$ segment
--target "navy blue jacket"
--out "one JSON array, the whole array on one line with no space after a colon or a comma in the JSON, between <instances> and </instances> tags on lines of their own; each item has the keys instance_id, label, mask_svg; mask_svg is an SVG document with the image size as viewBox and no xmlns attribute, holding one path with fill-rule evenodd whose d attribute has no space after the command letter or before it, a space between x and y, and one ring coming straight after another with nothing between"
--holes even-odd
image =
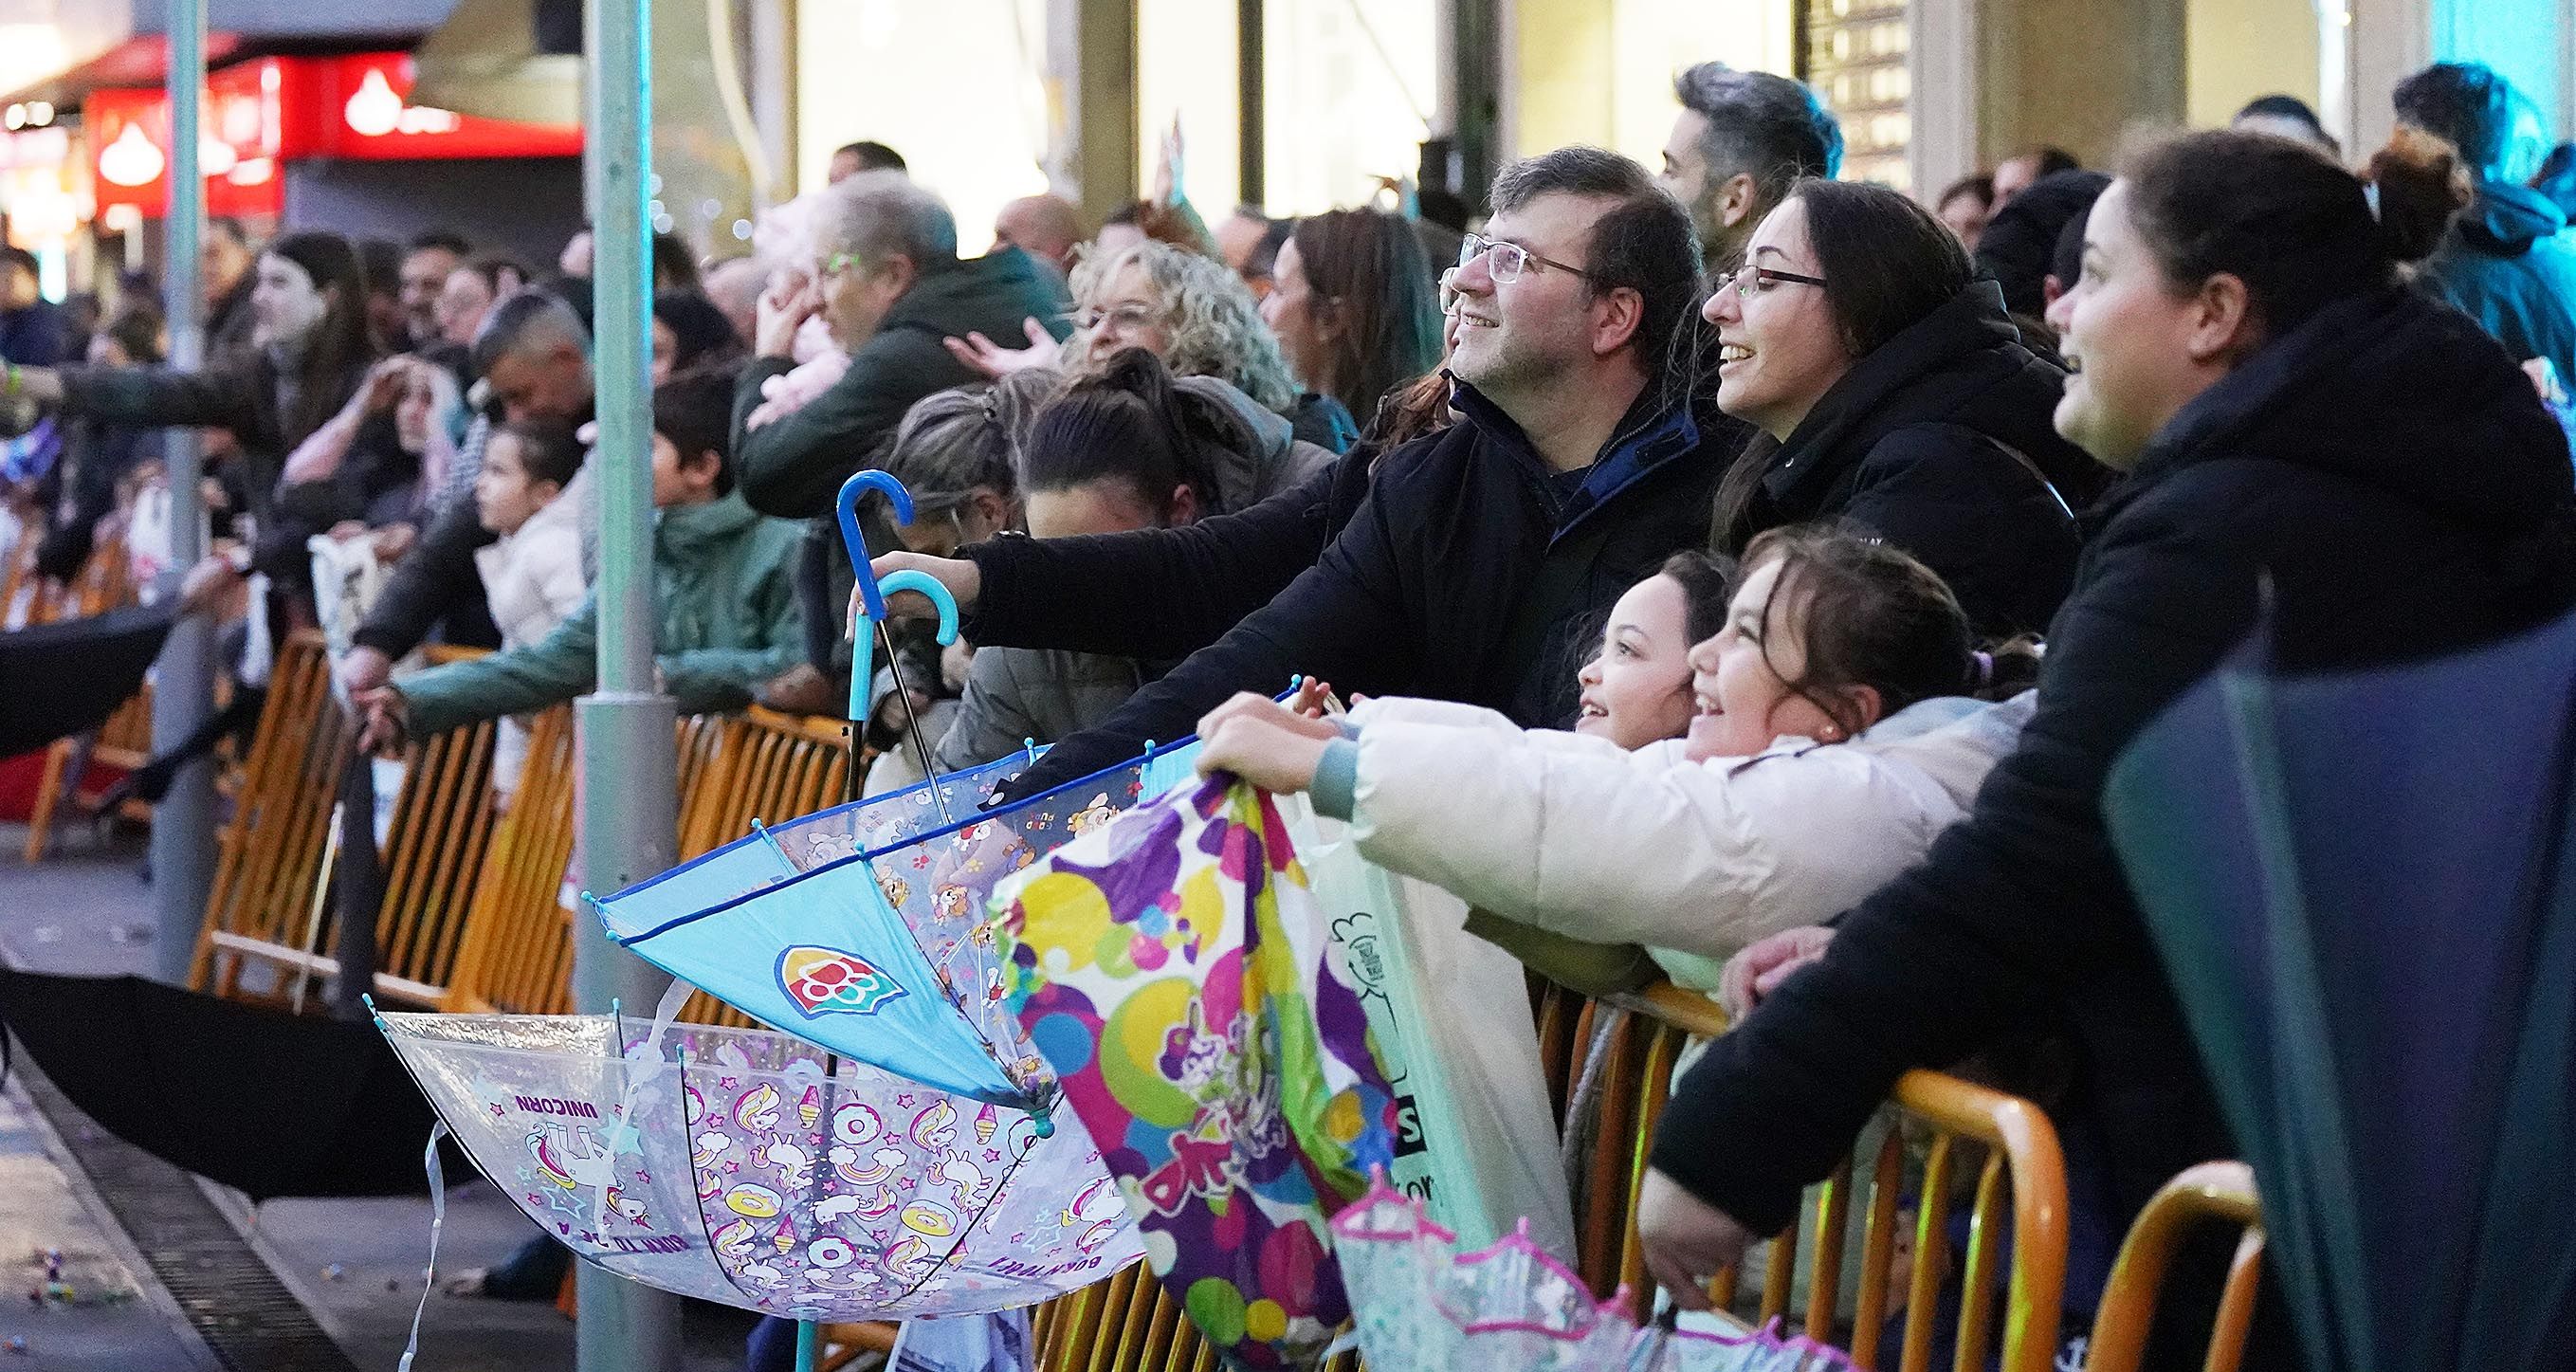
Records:
<instances>
[{"instance_id":1,"label":"navy blue jacket","mask_svg":"<svg viewBox=\"0 0 2576 1372\"><path fill-rule=\"evenodd\" d=\"M2518 361L2544 356L2554 364L2562 381L2576 386L2576 235L2569 234L2567 215L2543 193L2510 183L2480 182L2472 206L2462 214L2416 279L2419 287L2477 320Z\"/></svg>"},{"instance_id":2,"label":"navy blue jacket","mask_svg":"<svg viewBox=\"0 0 2576 1372\"><path fill-rule=\"evenodd\" d=\"M47 367L80 361L71 355L71 331L68 316L59 306L40 298L23 309L0 311L0 359L20 366Z\"/></svg>"}]
</instances>

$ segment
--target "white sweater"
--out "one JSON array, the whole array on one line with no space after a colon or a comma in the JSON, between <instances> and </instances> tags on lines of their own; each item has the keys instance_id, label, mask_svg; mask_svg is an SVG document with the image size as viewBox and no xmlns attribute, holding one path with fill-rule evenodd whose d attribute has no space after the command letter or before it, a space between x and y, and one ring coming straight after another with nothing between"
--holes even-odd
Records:
<instances>
[{"instance_id":1,"label":"white sweater","mask_svg":"<svg viewBox=\"0 0 2576 1372\"><path fill-rule=\"evenodd\" d=\"M1835 917L1923 858L1937 833L1965 815L1979 785L2029 721L2037 696L2027 692L2001 705L1950 697L1917 703L1843 745L1785 737L1757 756L1688 763L1677 740L1628 753L1601 739L1519 727L1492 711L1439 702L1393 699L1365 702L1351 718L1360 733L1351 826L1364 856L1390 870L1432 881L1496 915L1590 942L1644 944L1677 983L1712 990L1724 959L1762 936Z\"/></svg>"}]
</instances>

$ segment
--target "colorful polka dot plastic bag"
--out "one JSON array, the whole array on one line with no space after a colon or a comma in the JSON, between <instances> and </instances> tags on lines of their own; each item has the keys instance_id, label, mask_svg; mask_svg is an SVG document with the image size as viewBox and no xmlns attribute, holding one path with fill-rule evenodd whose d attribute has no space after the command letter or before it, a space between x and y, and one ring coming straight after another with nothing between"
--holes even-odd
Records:
<instances>
[{"instance_id":1,"label":"colorful polka dot plastic bag","mask_svg":"<svg viewBox=\"0 0 2576 1372\"><path fill-rule=\"evenodd\" d=\"M1182 787L1055 852L997 895L1013 972L1010 1001L1137 1218L1148 1262L1229 1365L1254 1369L1314 1366L1350 1312L1325 1228L1331 1215L1366 1191L1371 1171L1389 1165L1392 1094L1374 1053L1360 997L1308 889L1284 820L1272 798L1248 786L1211 780Z\"/></svg>"}]
</instances>

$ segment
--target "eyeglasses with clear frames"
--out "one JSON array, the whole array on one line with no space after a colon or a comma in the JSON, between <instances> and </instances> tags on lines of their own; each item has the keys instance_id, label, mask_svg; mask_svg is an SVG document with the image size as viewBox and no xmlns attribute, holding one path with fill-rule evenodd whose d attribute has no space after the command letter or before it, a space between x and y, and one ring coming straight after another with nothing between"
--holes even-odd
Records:
<instances>
[{"instance_id":1,"label":"eyeglasses with clear frames","mask_svg":"<svg viewBox=\"0 0 2576 1372\"><path fill-rule=\"evenodd\" d=\"M1107 324L1123 330L1131 330L1151 325L1156 319L1156 310L1141 304L1130 303L1114 306L1105 310L1088 308L1077 311L1071 318L1076 331L1088 332Z\"/></svg>"},{"instance_id":2,"label":"eyeglasses with clear frames","mask_svg":"<svg viewBox=\"0 0 2576 1372\"><path fill-rule=\"evenodd\" d=\"M1471 232L1463 237L1457 264L1461 270L1481 257L1488 259L1488 271L1496 284L1510 284L1520 279L1530 263L1567 272L1586 279L1594 279L1592 273L1583 268L1549 258L1510 241L1487 238Z\"/></svg>"},{"instance_id":3,"label":"eyeglasses with clear frames","mask_svg":"<svg viewBox=\"0 0 2576 1372\"><path fill-rule=\"evenodd\" d=\"M1772 268L1745 264L1718 276L1714 283L1714 290L1735 289L1740 296L1746 297L1777 284L1799 284L1823 287L1828 283L1819 277Z\"/></svg>"}]
</instances>

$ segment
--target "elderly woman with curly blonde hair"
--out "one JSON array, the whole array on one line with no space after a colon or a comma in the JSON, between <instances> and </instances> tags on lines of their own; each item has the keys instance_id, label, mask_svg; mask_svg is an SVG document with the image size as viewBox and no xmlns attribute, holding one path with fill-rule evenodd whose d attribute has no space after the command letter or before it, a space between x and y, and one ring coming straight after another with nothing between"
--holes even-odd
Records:
<instances>
[{"instance_id":1,"label":"elderly woman with curly blonde hair","mask_svg":"<svg viewBox=\"0 0 2576 1372\"><path fill-rule=\"evenodd\" d=\"M1062 345L1056 345L1036 319L1026 322L1031 347L1004 350L979 333L947 340L948 349L961 361L992 378L1033 367L1060 367L1076 374L1095 372L1123 349L1140 348L1159 356L1174 376L1211 378L1227 383L1257 405L1291 420L1294 437L1338 453L1348 448L1357 431L1348 410L1330 397L1302 391L1248 287L1221 262L1150 238L1106 253L1089 254L1074 267L1070 283L1076 304L1075 331Z\"/></svg>"}]
</instances>

